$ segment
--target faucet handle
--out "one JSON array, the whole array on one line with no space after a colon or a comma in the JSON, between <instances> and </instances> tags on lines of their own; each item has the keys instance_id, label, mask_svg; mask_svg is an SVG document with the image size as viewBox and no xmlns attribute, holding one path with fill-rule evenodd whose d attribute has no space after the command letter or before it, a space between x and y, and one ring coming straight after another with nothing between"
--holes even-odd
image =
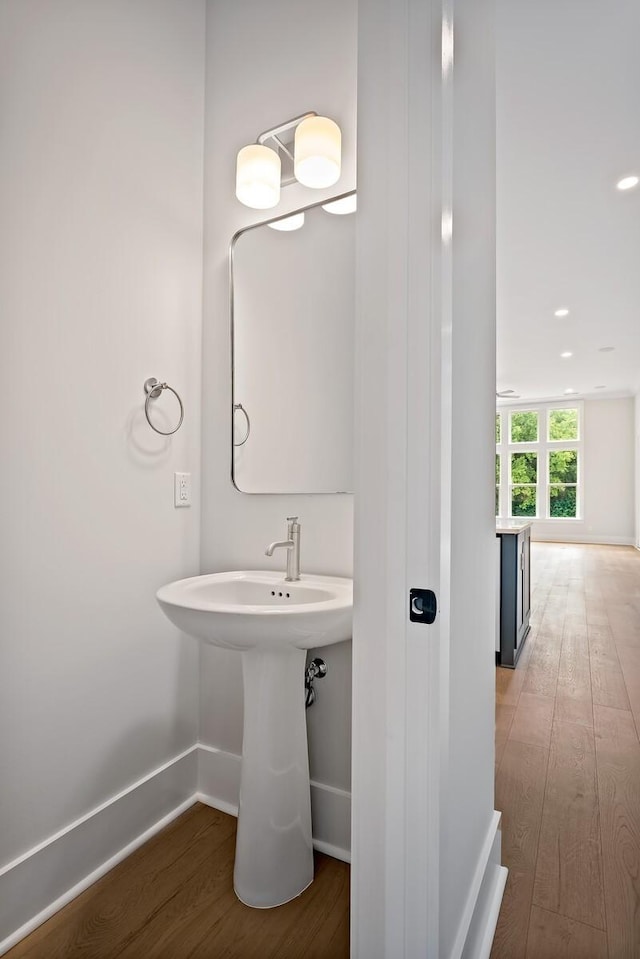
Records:
<instances>
[{"instance_id":1,"label":"faucet handle","mask_svg":"<svg viewBox=\"0 0 640 959\"><path fill-rule=\"evenodd\" d=\"M287 518L287 522L290 523L298 523L299 516L291 516Z\"/></svg>"}]
</instances>

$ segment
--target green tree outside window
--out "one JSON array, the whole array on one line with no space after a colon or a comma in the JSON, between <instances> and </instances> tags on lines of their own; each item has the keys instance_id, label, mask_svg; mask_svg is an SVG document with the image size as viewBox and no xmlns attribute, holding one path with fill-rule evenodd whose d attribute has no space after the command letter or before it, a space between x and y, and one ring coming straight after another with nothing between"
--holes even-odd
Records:
<instances>
[{"instance_id":1,"label":"green tree outside window","mask_svg":"<svg viewBox=\"0 0 640 959\"><path fill-rule=\"evenodd\" d=\"M519 516L530 517L535 517L537 513L536 507L537 495L537 491L536 487L526 486L515 487L512 487L512 504L511 515L515 517Z\"/></svg>"},{"instance_id":2,"label":"green tree outside window","mask_svg":"<svg viewBox=\"0 0 640 959\"><path fill-rule=\"evenodd\" d=\"M549 412L549 440L553 441L562 440L578 440L578 409L556 409Z\"/></svg>"},{"instance_id":3,"label":"green tree outside window","mask_svg":"<svg viewBox=\"0 0 640 959\"><path fill-rule=\"evenodd\" d=\"M556 485L549 488L550 505L550 516L556 518L575 518L577 511L577 495L575 486L568 486Z\"/></svg>"},{"instance_id":4,"label":"green tree outside window","mask_svg":"<svg viewBox=\"0 0 640 959\"><path fill-rule=\"evenodd\" d=\"M512 485L525 484L537 484L537 470L538 454L535 452L511 453L511 481Z\"/></svg>"},{"instance_id":5,"label":"green tree outside window","mask_svg":"<svg viewBox=\"0 0 640 959\"><path fill-rule=\"evenodd\" d=\"M538 466L538 454L535 452L511 453L511 516L519 516L532 517L537 515L537 490Z\"/></svg>"},{"instance_id":6,"label":"green tree outside window","mask_svg":"<svg viewBox=\"0 0 640 959\"><path fill-rule=\"evenodd\" d=\"M538 413L534 411L512 412L511 419L511 443L538 442Z\"/></svg>"},{"instance_id":7,"label":"green tree outside window","mask_svg":"<svg viewBox=\"0 0 640 959\"><path fill-rule=\"evenodd\" d=\"M576 450L557 450L549 453L549 484L573 484L577 483L578 454Z\"/></svg>"}]
</instances>

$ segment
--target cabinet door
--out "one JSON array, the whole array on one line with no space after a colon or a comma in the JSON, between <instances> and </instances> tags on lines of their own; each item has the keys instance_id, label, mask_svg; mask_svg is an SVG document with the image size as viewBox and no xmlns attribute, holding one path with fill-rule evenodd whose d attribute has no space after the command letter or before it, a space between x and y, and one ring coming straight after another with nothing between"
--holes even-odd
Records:
<instances>
[{"instance_id":1,"label":"cabinet door","mask_svg":"<svg viewBox=\"0 0 640 959\"><path fill-rule=\"evenodd\" d=\"M523 543L524 533L518 533L515 554L512 561L515 565L516 603L515 643L517 647L524 618L523 571L523 564L522 560L523 552Z\"/></svg>"}]
</instances>

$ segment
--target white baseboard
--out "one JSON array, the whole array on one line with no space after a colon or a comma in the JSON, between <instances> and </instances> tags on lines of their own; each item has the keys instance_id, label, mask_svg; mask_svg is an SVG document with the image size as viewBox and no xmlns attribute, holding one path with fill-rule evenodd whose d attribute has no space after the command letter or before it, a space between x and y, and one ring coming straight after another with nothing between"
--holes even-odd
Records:
<instances>
[{"instance_id":1,"label":"white baseboard","mask_svg":"<svg viewBox=\"0 0 640 959\"><path fill-rule=\"evenodd\" d=\"M311 780L311 791L313 845L318 851L348 863L351 863L351 796L350 792Z\"/></svg>"},{"instance_id":2,"label":"white baseboard","mask_svg":"<svg viewBox=\"0 0 640 959\"><path fill-rule=\"evenodd\" d=\"M345 862L350 862L351 796L349 792L311 780L313 844L317 850ZM198 770L198 787L197 800L232 815L237 816L240 779L241 756L212 747L200 743Z\"/></svg>"},{"instance_id":3,"label":"white baseboard","mask_svg":"<svg viewBox=\"0 0 640 959\"><path fill-rule=\"evenodd\" d=\"M501 904L508 875L508 871L506 867L490 863L485 875L478 900L477 911L478 922L473 921L463 954L463 959L489 959L491 952Z\"/></svg>"},{"instance_id":4,"label":"white baseboard","mask_svg":"<svg viewBox=\"0 0 640 959\"><path fill-rule=\"evenodd\" d=\"M206 745L196 744L0 869L0 957L198 800L237 817L241 757ZM314 837L314 848L346 862L350 862L350 793L312 781L311 785Z\"/></svg>"},{"instance_id":5,"label":"white baseboard","mask_svg":"<svg viewBox=\"0 0 640 959\"><path fill-rule=\"evenodd\" d=\"M238 808L240 784L241 756L200 743L198 757L198 775L197 786L198 800L206 804L236 817L238 816Z\"/></svg>"},{"instance_id":6,"label":"white baseboard","mask_svg":"<svg viewBox=\"0 0 640 959\"><path fill-rule=\"evenodd\" d=\"M501 851L500 812L494 811L479 858L450 959L488 959L490 953L507 876L508 871L501 863Z\"/></svg>"},{"instance_id":7,"label":"white baseboard","mask_svg":"<svg viewBox=\"0 0 640 959\"><path fill-rule=\"evenodd\" d=\"M197 747L193 746L0 869L0 956L130 854L195 802L197 774Z\"/></svg>"},{"instance_id":8,"label":"white baseboard","mask_svg":"<svg viewBox=\"0 0 640 959\"><path fill-rule=\"evenodd\" d=\"M635 546L633 537L607 536L594 535L587 533L574 533L562 531L552 532L532 532L532 542L566 543L571 544L598 545L625 546Z\"/></svg>"}]
</instances>

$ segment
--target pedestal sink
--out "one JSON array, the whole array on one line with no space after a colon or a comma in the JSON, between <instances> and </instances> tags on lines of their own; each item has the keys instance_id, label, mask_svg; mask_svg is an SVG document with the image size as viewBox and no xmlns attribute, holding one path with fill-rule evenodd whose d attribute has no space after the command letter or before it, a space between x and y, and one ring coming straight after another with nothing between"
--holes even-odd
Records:
<instances>
[{"instance_id":1,"label":"pedestal sink","mask_svg":"<svg viewBox=\"0 0 640 959\"><path fill-rule=\"evenodd\" d=\"M248 906L266 908L280 905L298 896L313 880L313 861L308 757L305 712L304 677L306 650L346 640L351 637L352 583L350 579L307 574L295 582L284 582L283 574L269 571L235 571L192 577L160 588L156 596L164 613L183 632L214 645L242 653L244 692L243 750L234 880L237 897Z\"/></svg>"}]
</instances>

